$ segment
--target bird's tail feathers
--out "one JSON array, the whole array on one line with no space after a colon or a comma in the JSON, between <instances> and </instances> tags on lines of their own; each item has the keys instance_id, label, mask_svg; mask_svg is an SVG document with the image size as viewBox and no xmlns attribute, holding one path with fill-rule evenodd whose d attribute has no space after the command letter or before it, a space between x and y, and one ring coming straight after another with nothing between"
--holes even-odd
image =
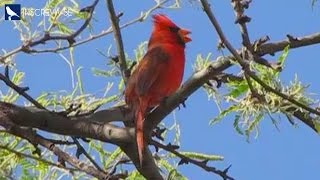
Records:
<instances>
[{"instance_id":1,"label":"bird's tail feathers","mask_svg":"<svg viewBox=\"0 0 320 180\"><path fill-rule=\"evenodd\" d=\"M144 128L144 121L147 108L148 107L144 105L142 103L138 109L137 115L136 128L136 139L137 143L138 151L140 166L142 166L143 159L143 155L145 150L145 145Z\"/></svg>"}]
</instances>

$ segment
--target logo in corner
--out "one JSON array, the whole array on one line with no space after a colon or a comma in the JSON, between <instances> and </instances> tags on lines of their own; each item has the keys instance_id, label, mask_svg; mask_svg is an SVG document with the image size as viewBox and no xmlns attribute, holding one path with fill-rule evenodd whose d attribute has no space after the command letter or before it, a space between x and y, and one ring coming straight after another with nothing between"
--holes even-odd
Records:
<instances>
[{"instance_id":1,"label":"logo in corner","mask_svg":"<svg viewBox=\"0 0 320 180\"><path fill-rule=\"evenodd\" d=\"M21 14L21 5L19 4L5 4L5 20L20 20Z\"/></svg>"}]
</instances>

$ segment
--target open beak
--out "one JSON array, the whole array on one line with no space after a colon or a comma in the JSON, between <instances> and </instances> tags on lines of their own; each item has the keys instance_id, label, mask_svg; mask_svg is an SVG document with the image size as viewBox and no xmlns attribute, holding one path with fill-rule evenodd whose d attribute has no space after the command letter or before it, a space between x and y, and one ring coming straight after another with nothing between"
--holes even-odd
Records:
<instances>
[{"instance_id":1,"label":"open beak","mask_svg":"<svg viewBox=\"0 0 320 180\"><path fill-rule=\"evenodd\" d=\"M189 34L191 34L191 31L184 29L180 29L178 32L179 35L184 42L184 43L188 43L189 42L193 40L189 37Z\"/></svg>"}]
</instances>

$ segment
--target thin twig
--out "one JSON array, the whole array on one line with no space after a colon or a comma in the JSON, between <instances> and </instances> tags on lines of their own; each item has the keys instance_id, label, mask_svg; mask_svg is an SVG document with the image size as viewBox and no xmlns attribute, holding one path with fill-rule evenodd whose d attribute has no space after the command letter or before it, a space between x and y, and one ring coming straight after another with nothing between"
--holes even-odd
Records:
<instances>
[{"instance_id":1,"label":"thin twig","mask_svg":"<svg viewBox=\"0 0 320 180\"><path fill-rule=\"evenodd\" d=\"M29 129L24 129L15 125L11 125L4 128L10 129L9 133L27 140L31 143L36 145L38 144L46 148L51 151L58 157L58 161L63 165L67 162L74 167L78 169L99 179L104 179L109 175L104 172L98 170L94 167L85 163L74 157L63 151L53 143L47 140L38 134Z\"/></svg>"},{"instance_id":2,"label":"thin twig","mask_svg":"<svg viewBox=\"0 0 320 180\"><path fill-rule=\"evenodd\" d=\"M51 33L47 32L45 33L43 37L38 40L34 41L30 41L23 45L22 51L29 53L33 52L30 48L37 45L42 44L43 44L48 41L57 40L66 40L69 42L69 46L70 46L75 43L75 37L79 35L82 31L86 29L90 22L92 18L94 9L97 4L99 0L95 0L93 4L91 6L87 7L89 11L88 10L89 15L81 27L76 31L69 35L55 36L49 34Z\"/></svg>"},{"instance_id":3,"label":"thin twig","mask_svg":"<svg viewBox=\"0 0 320 180\"><path fill-rule=\"evenodd\" d=\"M44 138L45 139L52 142L53 143L57 145L75 145L75 143L73 142L61 140L52 139Z\"/></svg>"},{"instance_id":4,"label":"thin twig","mask_svg":"<svg viewBox=\"0 0 320 180\"><path fill-rule=\"evenodd\" d=\"M79 152L85 155L94 166L100 171L106 173L95 161L87 152L80 143L77 139L78 138L72 137L73 140L77 146Z\"/></svg>"},{"instance_id":5,"label":"thin twig","mask_svg":"<svg viewBox=\"0 0 320 180\"><path fill-rule=\"evenodd\" d=\"M31 49L31 47L28 48L28 53L57 53L57 52L81 45L94 40L105 36L112 33L113 31L113 29L111 27L106 30L103 30L100 34L94 35L91 36L86 39L76 42L72 43L74 44L69 44L69 46L60 47L48 49L40 50L35 49ZM138 22L142 22L155 10L162 7L168 0L164 0L158 3L154 6L144 13L143 13L138 17L120 26L120 29L125 28ZM2 56L0 56L0 62L2 62L3 63L5 59L13 55L23 51L23 46L21 46L9 52Z\"/></svg>"},{"instance_id":6,"label":"thin twig","mask_svg":"<svg viewBox=\"0 0 320 180\"><path fill-rule=\"evenodd\" d=\"M69 47L71 47L75 42L75 37L79 35L82 31L86 29L90 22L92 18L94 9L99 1L100 0L95 0L93 4L87 7L89 10L89 16L78 30L69 35L57 36L50 35L50 33L49 32L45 32L42 38L39 39L34 41L30 40L28 41L24 44L19 47L8 53L3 56L0 56L0 62L2 62L3 63L5 59L15 54L20 52L33 53L36 51L30 48L41 44L43 44L48 41L57 40L67 40L69 43Z\"/></svg>"},{"instance_id":7,"label":"thin twig","mask_svg":"<svg viewBox=\"0 0 320 180\"><path fill-rule=\"evenodd\" d=\"M117 47L119 62L118 61L120 68L121 74L125 84L126 84L127 80L129 76L128 73L126 60L124 47L122 39L122 37L119 25L120 15L116 15L112 0L106 0L107 5L110 17L110 21L111 21L115 39Z\"/></svg>"},{"instance_id":8,"label":"thin twig","mask_svg":"<svg viewBox=\"0 0 320 180\"><path fill-rule=\"evenodd\" d=\"M217 168L213 167L207 165L207 161L198 161L190 158L180 153L170 146L173 146L171 145L165 145L158 142L154 140L151 140L150 143L151 144L157 147L165 150L172 153L173 154L180 158L181 158L182 161L187 163L191 163L209 172L212 172L220 176L225 180L233 180L235 179L231 177L227 174L229 168L226 169L222 171L223 170L218 170Z\"/></svg>"},{"instance_id":9,"label":"thin twig","mask_svg":"<svg viewBox=\"0 0 320 180\"><path fill-rule=\"evenodd\" d=\"M9 79L4 75L1 72L0 75L0 79L8 86L24 97L38 108L41 109L47 109L43 106L29 95L30 94L26 93L26 89L24 88L22 88L16 85Z\"/></svg>"},{"instance_id":10,"label":"thin twig","mask_svg":"<svg viewBox=\"0 0 320 180\"><path fill-rule=\"evenodd\" d=\"M244 1L238 0L232 0L232 4L234 8L237 18L235 22L239 24L242 37L243 41L243 45L246 47L252 52L252 47L248 31L246 24L248 22L251 20L249 17L244 14L244 6L245 4L243 4ZM251 1L246 1L247 2L246 6L247 5L248 6Z\"/></svg>"},{"instance_id":11,"label":"thin twig","mask_svg":"<svg viewBox=\"0 0 320 180\"><path fill-rule=\"evenodd\" d=\"M127 156L122 156L116 160L115 163L112 163L114 164L106 169L109 169L108 172L108 174L111 176L107 178L107 180L110 180L111 177L116 171L117 166L119 165L126 164L130 162L132 162L132 160Z\"/></svg>"},{"instance_id":12,"label":"thin twig","mask_svg":"<svg viewBox=\"0 0 320 180\"><path fill-rule=\"evenodd\" d=\"M0 145L0 149L3 149L12 153L16 154L16 155L32 159L34 159L34 160L42 162L51 166L53 166L57 167L61 169L67 170L72 172L75 171L81 171L80 169L65 167L63 166L41 158L27 154L17 151L6 146Z\"/></svg>"}]
</instances>

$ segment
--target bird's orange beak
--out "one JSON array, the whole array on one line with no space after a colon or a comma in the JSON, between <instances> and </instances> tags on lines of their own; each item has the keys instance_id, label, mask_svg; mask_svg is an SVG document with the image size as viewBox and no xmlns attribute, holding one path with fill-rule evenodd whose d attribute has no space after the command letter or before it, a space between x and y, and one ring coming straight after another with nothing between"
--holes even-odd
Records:
<instances>
[{"instance_id":1,"label":"bird's orange beak","mask_svg":"<svg viewBox=\"0 0 320 180\"><path fill-rule=\"evenodd\" d=\"M188 43L189 42L193 40L189 37L189 34L191 34L191 31L184 29L180 29L178 32L179 35L184 42L184 43Z\"/></svg>"}]
</instances>

